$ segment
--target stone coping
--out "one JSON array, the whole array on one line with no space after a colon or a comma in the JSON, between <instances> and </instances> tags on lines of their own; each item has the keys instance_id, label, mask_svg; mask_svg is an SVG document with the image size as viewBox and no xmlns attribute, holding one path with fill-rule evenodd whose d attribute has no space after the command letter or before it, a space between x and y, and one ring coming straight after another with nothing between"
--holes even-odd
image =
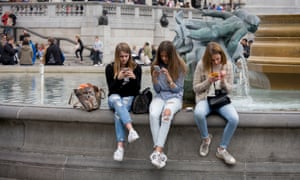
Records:
<instances>
[{"instance_id":1,"label":"stone coping","mask_svg":"<svg viewBox=\"0 0 300 180\"><path fill-rule=\"evenodd\" d=\"M113 123L113 115L112 111L108 110L100 109L95 111L89 112L84 111L80 109L74 109L66 107L44 106L20 105L0 104L0 119L22 121L30 120L35 121L51 121L55 122L59 121L64 122L96 123L110 124ZM300 128L300 112L278 111L270 111L268 112L239 112L240 120L239 127L256 128ZM192 112L186 112L183 110L175 115L173 125L178 126L194 126L195 124L193 114ZM211 115L208 119L208 125L214 127L223 127L225 124L224 120L219 116L215 115ZM132 118L135 124L148 125L149 121L148 114L132 114Z\"/></svg>"},{"instance_id":2,"label":"stone coping","mask_svg":"<svg viewBox=\"0 0 300 180\"><path fill-rule=\"evenodd\" d=\"M70 65L56 66L44 66L44 73L104 73L105 71L105 66L93 66L89 64L78 65L73 63L72 60L68 60L65 64L69 64ZM40 71L41 67L40 67L39 63L34 64L36 65L30 66L10 65L5 66L1 65L0 66L0 73L40 73ZM150 66L142 66L143 73L144 72L150 72Z\"/></svg>"}]
</instances>

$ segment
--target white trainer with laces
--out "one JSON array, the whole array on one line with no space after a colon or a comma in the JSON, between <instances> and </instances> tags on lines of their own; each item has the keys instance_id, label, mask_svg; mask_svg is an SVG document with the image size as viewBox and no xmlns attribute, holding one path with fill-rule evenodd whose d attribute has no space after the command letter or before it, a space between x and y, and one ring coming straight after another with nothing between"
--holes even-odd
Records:
<instances>
[{"instance_id":1,"label":"white trainer with laces","mask_svg":"<svg viewBox=\"0 0 300 180\"><path fill-rule=\"evenodd\" d=\"M225 149L221 150L217 150L216 154L216 158L217 157L221 159L223 159L226 164L232 165L236 164L236 159Z\"/></svg>"},{"instance_id":2,"label":"white trainer with laces","mask_svg":"<svg viewBox=\"0 0 300 180\"><path fill-rule=\"evenodd\" d=\"M118 147L116 151L114 152L113 159L116 161L123 161L124 153L124 148Z\"/></svg>"},{"instance_id":3,"label":"white trainer with laces","mask_svg":"<svg viewBox=\"0 0 300 180\"><path fill-rule=\"evenodd\" d=\"M165 153L164 155L163 151L161 154L160 152L160 157L161 161L160 168L162 168L166 166L166 163L168 159L166 155Z\"/></svg>"},{"instance_id":4,"label":"white trainer with laces","mask_svg":"<svg viewBox=\"0 0 300 180\"><path fill-rule=\"evenodd\" d=\"M161 164L160 153L158 151L154 151L150 156L151 163L152 163L155 167L160 168Z\"/></svg>"},{"instance_id":5,"label":"white trainer with laces","mask_svg":"<svg viewBox=\"0 0 300 180\"><path fill-rule=\"evenodd\" d=\"M157 151L154 151L150 156L151 163L156 167L160 169L161 168L165 167L166 165L167 157L163 152L161 153Z\"/></svg>"},{"instance_id":6,"label":"white trainer with laces","mask_svg":"<svg viewBox=\"0 0 300 180\"><path fill-rule=\"evenodd\" d=\"M133 129L132 128L129 132L128 137L128 142L131 143L138 139L139 137L138 133Z\"/></svg>"}]
</instances>

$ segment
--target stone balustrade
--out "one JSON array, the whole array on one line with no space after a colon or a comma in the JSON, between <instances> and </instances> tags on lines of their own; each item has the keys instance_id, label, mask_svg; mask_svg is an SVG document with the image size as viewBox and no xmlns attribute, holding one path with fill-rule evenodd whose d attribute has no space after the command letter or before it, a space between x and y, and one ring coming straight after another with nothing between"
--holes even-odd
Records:
<instances>
[{"instance_id":1,"label":"stone balustrade","mask_svg":"<svg viewBox=\"0 0 300 180\"><path fill-rule=\"evenodd\" d=\"M99 36L104 45L104 63L110 62L116 44L121 41L126 42L131 46L136 45L139 49L146 41L157 46L162 40L173 40L175 33L172 29L175 24L174 15L179 11L183 11L185 18L191 18L195 19L202 18L200 10L194 9L180 9L154 6L134 5L129 5L118 3L88 2L68 2L64 3L0 3L0 14L8 10L12 10L17 16L17 26L25 27L45 36L62 37L75 40L74 36L77 34L81 35L84 45L91 47L93 44L95 36ZM74 54L74 45L69 42L60 42L61 47L65 54ZM103 9L107 11L108 22L108 26L98 26L98 19L102 14ZM160 25L159 21L163 13L167 15L169 21L169 25L166 29ZM46 43L46 40L34 35L31 38L33 42ZM23 31L17 30L17 38ZM83 55L88 56L89 51L85 50Z\"/></svg>"}]
</instances>

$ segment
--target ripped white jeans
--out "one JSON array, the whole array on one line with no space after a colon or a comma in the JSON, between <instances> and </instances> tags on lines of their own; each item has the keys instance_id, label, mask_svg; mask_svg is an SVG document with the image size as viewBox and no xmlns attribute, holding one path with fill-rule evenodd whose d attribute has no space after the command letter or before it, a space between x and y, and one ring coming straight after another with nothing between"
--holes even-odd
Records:
<instances>
[{"instance_id":1,"label":"ripped white jeans","mask_svg":"<svg viewBox=\"0 0 300 180\"><path fill-rule=\"evenodd\" d=\"M167 138L171 123L176 112L177 113L182 107L182 100L177 98L173 98L166 100L164 100L158 97L155 97L152 101L150 105L149 115L150 117L150 127L152 135L154 146L154 147L158 146L163 148ZM165 114L167 109L167 112L169 109L170 113L169 114Z\"/></svg>"}]
</instances>

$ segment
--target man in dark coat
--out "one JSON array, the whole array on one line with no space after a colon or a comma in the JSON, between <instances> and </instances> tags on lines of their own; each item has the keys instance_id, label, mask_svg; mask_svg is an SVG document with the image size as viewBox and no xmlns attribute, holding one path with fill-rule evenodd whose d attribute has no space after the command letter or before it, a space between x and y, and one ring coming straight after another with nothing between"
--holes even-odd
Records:
<instances>
[{"instance_id":1,"label":"man in dark coat","mask_svg":"<svg viewBox=\"0 0 300 180\"><path fill-rule=\"evenodd\" d=\"M55 44L55 40L52 38L48 38L48 42L49 46L46 50L45 59L45 65L63 65L62 62L62 53L59 47Z\"/></svg>"}]
</instances>

